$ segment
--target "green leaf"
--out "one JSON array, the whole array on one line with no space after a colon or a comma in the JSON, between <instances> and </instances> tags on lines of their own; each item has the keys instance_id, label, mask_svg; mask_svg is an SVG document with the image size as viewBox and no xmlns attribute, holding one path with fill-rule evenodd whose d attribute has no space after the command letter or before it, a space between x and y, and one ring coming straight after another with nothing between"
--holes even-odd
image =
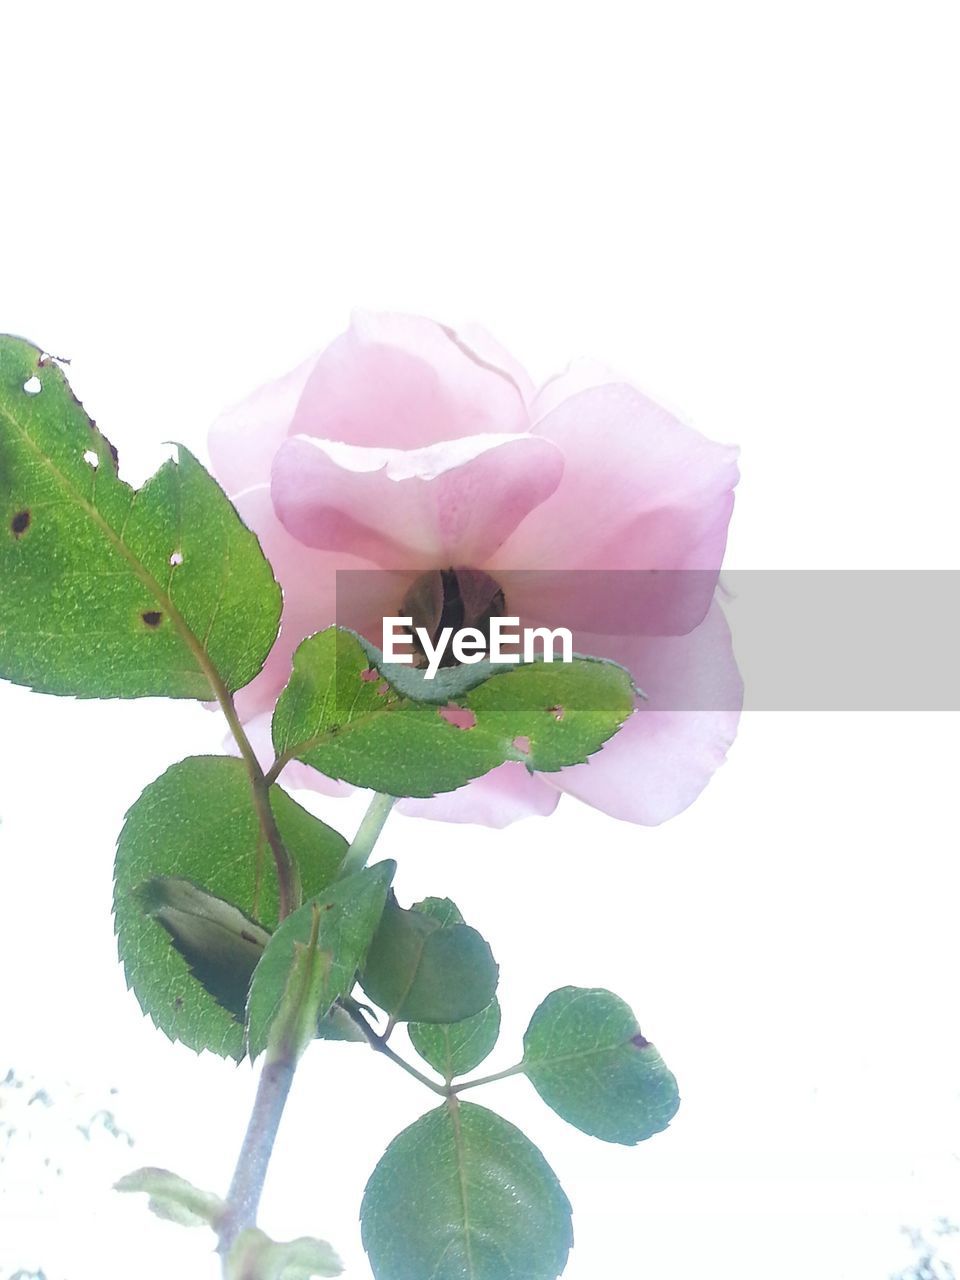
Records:
<instances>
[{"instance_id":1,"label":"green leaf","mask_svg":"<svg viewBox=\"0 0 960 1280\"><path fill-rule=\"evenodd\" d=\"M218 679L230 691L241 688L257 675L276 637L281 607L281 593L254 534L244 526L225 495L196 459L183 448L137 491L119 478L113 449L75 398L59 366L23 339L0 337L0 652L0 676L43 692L88 697L160 696L213 699Z\"/></svg>"},{"instance_id":2,"label":"green leaf","mask_svg":"<svg viewBox=\"0 0 960 1280\"><path fill-rule=\"evenodd\" d=\"M274 933L252 978L247 1010L247 1035L249 1052L252 1060L274 1043L274 1035L291 1034L287 1025L292 988L303 973L304 948L314 946L322 958L311 1006L318 1017L352 989L383 911L389 886L397 864L387 860L338 881L284 920Z\"/></svg>"},{"instance_id":3,"label":"green leaf","mask_svg":"<svg viewBox=\"0 0 960 1280\"><path fill-rule=\"evenodd\" d=\"M171 942L173 924L196 947L218 938L221 945L207 948L220 955L228 937L225 914L215 923L202 921L202 910L233 909L238 926L243 918L268 933L278 922L277 880L272 855L263 841L245 765L238 758L191 757L176 764L148 787L127 814L116 856L114 908L120 955L128 982L143 1009L171 1039L226 1056L241 1058L244 1049L243 1024L209 992L191 969L198 957L186 958ZM313 897L335 879L346 852L347 842L274 785L270 791L272 810L286 847L298 868L304 893ZM220 907L195 895L190 914L179 900L180 916L158 903L156 881L168 877L185 882L220 902Z\"/></svg>"},{"instance_id":4,"label":"green leaf","mask_svg":"<svg viewBox=\"0 0 960 1280\"><path fill-rule=\"evenodd\" d=\"M143 1168L121 1178L115 1185L114 1189L121 1192L142 1192L149 1196L149 1209L159 1217L188 1227L207 1226L216 1229L226 1207L222 1199L213 1193L199 1189L178 1175L166 1170L155 1168Z\"/></svg>"},{"instance_id":5,"label":"green leaf","mask_svg":"<svg viewBox=\"0 0 960 1280\"><path fill-rule=\"evenodd\" d=\"M498 970L489 946L477 931L464 924L457 908L447 899L428 899L409 910L401 909L392 894L371 945L361 979L362 987L371 1000L389 1013L394 1020L452 1024L486 1009L493 997L497 986Z\"/></svg>"},{"instance_id":6,"label":"green leaf","mask_svg":"<svg viewBox=\"0 0 960 1280\"><path fill-rule=\"evenodd\" d=\"M175 948L187 962L192 973L210 994L239 1021L243 1021L250 979L271 935L236 907L209 894L189 881L168 877L155 877L140 887L140 899L144 912L163 926Z\"/></svg>"},{"instance_id":7,"label":"green leaf","mask_svg":"<svg viewBox=\"0 0 960 1280\"><path fill-rule=\"evenodd\" d=\"M501 1010L496 996L487 1007L477 1014L455 1023L441 1024L411 1022L407 1029L412 1044L417 1053L448 1082L463 1076L472 1071L484 1061L496 1045L500 1033Z\"/></svg>"},{"instance_id":8,"label":"green leaf","mask_svg":"<svg viewBox=\"0 0 960 1280\"><path fill-rule=\"evenodd\" d=\"M474 664L461 664L439 668L432 678L428 678L424 669L410 664L384 662L382 650L362 635L351 631L366 655L369 667L379 673L400 695L413 701L442 706L462 698L474 688L495 676L504 674L510 669L502 664L495 664L486 659Z\"/></svg>"},{"instance_id":9,"label":"green leaf","mask_svg":"<svg viewBox=\"0 0 960 1280\"><path fill-rule=\"evenodd\" d=\"M544 1101L563 1119L588 1134L610 1142L633 1145L665 1129L678 1110L680 1100L676 1081L653 1045L643 1037L633 1012L620 998L606 990L565 987L550 994L535 1012L524 1038L524 1071Z\"/></svg>"},{"instance_id":10,"label":"green leaf","mask_svg":"<svg viewBox=\"0 0 960 1280\"><path fill-rule=\"evenodd\" d=\"M566 1196L539 1150L516 1127L482 1107L453 1100L417 1120L391 1143L367 1184L361 1209L362 1237L376 1280L554 1280L563 1272L572 1243L571 1210Z\"/></svg>"},{"instance_id":11,"label":"green leaf","mask_svg":"<svg viewBox=\"0 0 960 1280\"><path fill-rule=\"evenodd\" d=\"M269 933L232 905L210 895L190 882L171 878L154 878L141 887L140 898L145 912L165 928L173 945L186 961L193 975L211 995L241 1023L245 1020L247 998L251 979L270 937ZM336 1006L319 1020L313 1032L321 1039L366 1043L366 1037L344 1010Z\"/></svg>"},{"instance_id":12,"label":"green leaf","mask_svg":"<svg viewBox=\"0 0 960 1280\"><path fill-rule=\"evenodd\" d=\"M303 641L294 655L292 676L277 705L273 721L273 742L279 758L297 758L332 777L397 796L428 796L458 787L506 761L521 761L531 770L552 770L583 761L613 735L633 709L635 692L628 672L615 664L581 657L570 664L535 662L507 669L465 693L456 703L475 723L465 728L451 722L446 708L405 697L385 679L373 678L367 653L354 634L333 627Z\"/></svg>"},{"instance_id":13,"label":"green leaf","mask_svg":"<svg viewBox=\"0 0 960 1280\"><path fill-rule=\"evenodd\" d=\"M311 905L312 916L311 933L306 942L294 940L282 992L268 1029L264 1046L267 1051L269 1061L297 1062L315 1035L319 1019L331 1010L332 1002L328 996L328 975L333 962L332 952L322 948L320 940L321 907L315 899Z\"/></svg>"},{"instance_id":14,"label":"green leaf","mask_svg":"<svg viewBox=\"0 0 960 1280\"><path fill-rule=\"evenodd\" d=\"M225 1280L307 1280L311 1277L333 1277L342 1274L343 1264L329 1243L305 1236L286 1243L274 1242L259 1229L253 1228L243 1232L234 1243L225 1266Z\"/></svg>"}]
</instances>

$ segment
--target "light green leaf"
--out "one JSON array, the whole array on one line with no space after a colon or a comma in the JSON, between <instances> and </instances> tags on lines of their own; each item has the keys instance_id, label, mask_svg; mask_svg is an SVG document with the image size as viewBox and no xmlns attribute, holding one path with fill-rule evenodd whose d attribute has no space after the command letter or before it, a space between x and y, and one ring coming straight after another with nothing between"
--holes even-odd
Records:
<instances>
[{"instance_id":1,"label":"light green leaf","mask_svg":"<svg viewBox=\"0 0 960 1280\"><path fill-rule=\"evenodd\" d=\"M447 899L428 899L408 911L399 907L391 894L369 951L360 981L368 997L398 1021L456 1023L485 1009L493 998L497 986L498 970L489 946L477 931L464 924L457 908Z\"/></svg>"},{"instance_id":2,"label":"light green leaf","mask_svg":"<svg viewBox=\"0 0 960 1280\"><path fill-rule=\"evenodd\" d=\"M225 1280L307 1280L311 1277L333 1277L342 1274L343 1266L332 1245L306 1236L287 1243L274 1242L261 1230L254 1228L243 1232L234 1243L225 1266Z\"/></svg>"},{"instance_id":3,"label":"light green leaf","mask_svg":"<svg viewBox=\"0 0 960 1280\"><path fill-rule=\"evenodd\" d=\"M653 1045L643 1037L633 1012L621 999L607 990L567 987L551 993L535 1012L524 1039L524 1071L544 1101L563 1119L588 1134L610 1142L633 1145L665 1129L678 1110L680 1100L676 1081Z\"/></svg>"},{"instance_id":4,"label":"light green leaf","mask_svg":"<svg viewBox=\"0 0 960 1280\"><path fill-rule=\"evenodd\" d=\"M330 628L304 641L295 652L291 679L278 702L273 721L273 742L279 758L298 758L329 776L397 796L426 796L456 788L508 760L524 762L530 770L553 770L585 760L612 736L633 710L635 692L628 672L615 664L581 657L570 664L535 662L504 670L457 700L471 727L452 723L447 709L402 696L388 681L375 678L366 652L352 632Z\"/></svg>"},{"instance_id":5,"label":"light green leaf","mask_svg":"<svg viewBox=\"0 0 960 1280\"><path fill-rule=\"evenodd\" d=\"M391 1143L368 1182L361 1209L362 1237L376 1280L557 1280L564 1269L572 1242L571 1211L566 1195L538 1149L517 1129L496 1114L475 1105L453 1100L417 1120Z\"/></svg>"},{"instance_id":6,"label":"light green leaf","mask_svg":"<svg viewBox=\"0 0 960 1280\"><path fill-rule=\"evenodd\" d=\"M244 918L265 933L275 928L278 920L277 880L272 855L263 840L244 763L231 757L191 757L174 765L143 792L126 816L116 856L114 908L120 955L128 982L143 1009L169 1037L194 1047L237 1058L243 1055L243 1026L191 972L191 962L171 942L173 923L196 945L217 938L226 946L229 911L241 931ZM334 880L346 853L347 842L274 785L270 791L272 811L285 844L299 871L304 893L313 897ZM168 877L188 883L224 908L215 925L202 920L203 911L220 912L215 902L181 897L164 912L155 881ZM263 935L247 929L253 947Z\"/></svg>"},{"instance_id":7,"label":"light green leaf","mask_svg":"<svg viewBox=\"0 0 960 1280\"><path fill-rule=\"evenodd\" d=\"M166 1170L155 1168L143 1168L121 1178L115 1185L115 1190L123 1192L144 1193L149 1196L149 1209L159 1217L188 1227L207 1226L216 1229L226 1207L222 1199L213 1193L199 1189L178 1175Z\"/></svg>"},{"instance_id":8,"label":"light green leaf","mask_svg":"<svg viewBox=\"0 0 960 1280\"><path fill-rule=\"evenodd\" d=\"M119 478L112 448L75 398L60 367L23 339L0 337L0 634L0 676L41 691L83 697L160 696L213 699L217 679L231 692L248 683L259 672L278 632L281 593L254 534L243 525L226 496L194 457L184 448L137 491Z\"/></svg>"},{"instance_id":9,"label":"light green leaf","mask_svg":"<svg viewBox=\"0 0 960 1280\"><path fill-rule=\"evenodd\" d=\"M495 997L487 1007L471 1017L451 1024L438 1024L422 1022L411 1022L407 1029L412 1044L417 1053L449 1083L473 1070L484 1061L496 1045L500 1033L501 1013L499 1001Z\"/></svg>"},{"instance_id":10,"label":"light green leaf","mask_svg":"<svg viewBox=\"0 0 960 1280\"><path fill-rule=\"evenodd\" d=\"M289 1032L284 1022L290 1008L288 992L303 962L304 948L314 946L322 960L311 999L315 1017L321 1016L352 989L383 911L389 886L396 869L396 863L387 860L338 881L284 920L274 933L252 978L247 1011L247 1036L249 1053L253 1059L274 1043L275 1025L280 1020L276 1035Z\"/></svg>"}]
</instances>

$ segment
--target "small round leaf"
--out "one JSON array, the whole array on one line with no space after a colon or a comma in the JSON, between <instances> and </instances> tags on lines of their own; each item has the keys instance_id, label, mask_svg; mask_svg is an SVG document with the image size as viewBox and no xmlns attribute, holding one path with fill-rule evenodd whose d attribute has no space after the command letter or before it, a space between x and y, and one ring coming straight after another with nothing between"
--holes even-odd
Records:
<instances>
[{"instance_id":1,"label":"small round leaf","mask_svg":"<svg viewBox=\"0 0 960 1280\"><path fill-rule=\"evenodd\" d=\"M496 1045L500 1033L501 1011L498 1000L494 997L490 1004L478 1014L455 1023L445 1024L413 1022L406 1028L415 1051L448 1082L463 1076L472 1071L484 1061Z\"/></svg>"},{"instance_id":2,"label":"small round leaf","mask_svg":"<svg viewBox=\"0 0 960 1280\"><path fill-rule=\"evenodd\" d=\"M391 897L372 943L361 979L365 994L398 1021L453 1023L481 1012L490 1002L497 988L498 970L489 946L477 931L464 924L454 904L447 900L431 899L409 910L401 909Z\"/></svg>"},{"instance_id":3,"label":"small round leaf","mask_svg":"<svg viewBox=\"0 0 960 1280\"><path fill-rule=\"evenodd\" d=\"M546 1104L569 1123L588 1134L610 1142L633 1145L665 1129L679 1107L678 1084L653 1045L644 1038L629 1005L607 990L566 987L549 994L534 1014L524 1038L524 1071Z\"/></svg>"}]
</instances>

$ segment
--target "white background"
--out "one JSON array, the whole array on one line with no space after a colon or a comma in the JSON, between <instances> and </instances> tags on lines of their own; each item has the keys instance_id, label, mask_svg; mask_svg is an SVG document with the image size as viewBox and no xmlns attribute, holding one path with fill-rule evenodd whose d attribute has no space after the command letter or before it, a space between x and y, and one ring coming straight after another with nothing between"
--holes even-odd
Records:
<instances>
[{"instance_id":1,"label":"white background","mask_svg":"<svg viewBox=\"0 0 960 1280\"><path fill-rule=\"evenodd\" d=\"M333 338L356 305L483 322L541 378L578 354L605 359L709 436L742 445L742 479L728 557L735 568L956 567L958 382L957 10L952 3L517 3L5 4L0 9L0 325L73 360L72 380L136 481L155 466L171 438L199 447L217 410ZM546 990L567 983L609 985L628 999L680 1078L685 1104L670 1131L635 1150L601 1145L562 1125L517 1078L486 1095L542 1146L574 1201L577 1240L568 1280L614 1277L883 1280L903 1259L896 1228L958 1211L960 1052L956 1007L956 717L751 713L726 764L697 806L660 830L633 829L565 800L557 816L496 833L393 819L381 848L399 859L401 894L449 893L490 939L501 965L506 1030L491 1069L513 1062L527 1017ZM164 1164L213 1189L225 1187L254 1087L251 1072L171 1046L142 1019L116 965L109 910L112 845L126 808L171 759L218 745L216 718L191 705L77 705L0 687L1 1075L4 1059L71 1103L25 1114L39 1130L8 1149L0 1267L43 1266L50 1280L207 1275L207 1241L156 1221L106 1188L132 1165ZM365 1179L386 1141L430 1102L415 1084L360 1047L334 1046L311 1053L298 1079L264 1203L263 1224L276 1235L325 1234L342 1250L352 1280L367 1280L355 1216ZM98 1106L112 1085L118 1120L138 1138L132 1152L109 1139L77 1147L69 1116ZM328 801L322 810L349 833L360 816L355 803Z\"/></svg>"}]
</instances>

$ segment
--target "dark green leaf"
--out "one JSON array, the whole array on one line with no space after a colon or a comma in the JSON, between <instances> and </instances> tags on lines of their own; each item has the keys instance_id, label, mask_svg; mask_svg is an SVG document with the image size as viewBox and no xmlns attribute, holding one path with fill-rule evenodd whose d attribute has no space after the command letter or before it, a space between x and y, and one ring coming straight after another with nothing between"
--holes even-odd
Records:
<instances>
[{"instance_id":1,"label":"dark green leaf","mask_svg":"<svg viewBox=\"0 0 960 1280\"><path fill-rule=\"evenodd\" d=\"M336 1001L351 991L384 908L389 886L397 866L391 861L384 861L338 881L284 920L275 931L253 976L247 1007L247 1037L250 1056L255 1059L272 1041L278 1019L283 1023L287 1014L291 980L296 981L299 963L314 937L317 950L323 958L314 1000L315 1017L324 1015ZM285 1025L277 1026L275 1034L286 1034Z\"/></svg>"},{"instance_id":2,"label":"dark green leaf","mask_svg":"<svg viewBox=\"0 0 960 1280\"><path fill-rule=\"evenodd\" d=\"M176 949L187 962L193 975L218 1002L242 1022L245 1014L246 999L252 974L269 940L270 934L233 905L205 892L189 881L157 876L141 886L140 897L144 912L163 926Z\"/></svg>"},{"instance_id":3,"label":"dark green leaf","mask_svg":"<svg viewBox=\"0 0 960 1280\"><path fill-rule=\"evenodd\" d=\"M391 1143L367 1185L361 1211L363 1241L376 1280L546 1280L557 1280L564 1269L572 1242L571 1213L568 1199L540 1152L518 1129L487 1109L453 1100L419 1119Z\"/></svg>"},{"instance_id":4,"label":"dark green leaf","mask_svg":"<svg viewBox=\"0 0 960 1280\"><path fill-rule=\"evenodd\" d=\"M495 994L498 971L489 946L477 931L462 923L458 910L449 900L429 899L410 910L399 908L392 894L371 946L362 975L362 985L369 998L397 1020L443 1023L458 1022L485 1009Z\"/></svg>"},{"instance_id":5,"label":"dark green leaf","mask_svg":"<svg viewBox=\"0 0 960 1280\"><path fill-rule=\"evenodd\" d=\"M407 1029L412 1044L417 1053L448 1082L463 1076L480 1065L492 1051L499 1037L501 1014L499 1002L495 997L487 1007L473 1016L455 1023L443 1024L412 1022Z\"/></svg>"},{"instance_id":6,"label":"dark green leaf","mask_svg":"<svg viewBox=\"0 0 960 1280\"><path fill-rule=\"evenodd\" d=\"M238 1058L243 1054L243 1026L191 973L191 963L171 943L171 913L160 923L145 885L167 877L189 882L269 932L278 922L277 880L272 855L263 842L244 763L230 757L193 757L176 764L149 786L128 812L117 850L114 906L120 954L127 980L144 1010L167 1035L192 1047ZM285 844L298 867L305 895L315 895L335 879L346 852L346 841L275 786L270 791L272 809ZM195 899L191 941L194 948L215 931L204 931L197 918L199 899ZM181 916L175 917L182 933L187 928L181 905Z\"/></svg>"},{"instance_id":7,"label":"dark green leaf","mask_svg":"<svg viewBox=\"0 0 960 1280\"><path fill-rule=\"evenodd\" d=\"M634 708L634 689L628 672L615 664L582 657L569 664L536 662L506 669L463 695L456 704L472 723L469 728L452 723L447 709L405 697L386 680L373 679L368 657L354 633L330 628L304 641L294 655L292 678L278 701L273 722L273 742L279 757L300 759L329 776L398 796L426 796L456 788L508 760L524 762L530 769L555 770L584 760L612 736Z\"/></svg>"},{"instance_id":8,"label":"dark green leaf","mask_svg":"<svg viewBox=\"0 0 960 1280\"><path fill-rule=\"evenodd\" d=\"M607 990L566 987L550 994L535 1012L524 1039L524 1070L543 1100L566 1121L590 1135L612 1142L633 1145L665 1129L679 1108L678 1084L653 1045L642 1036L634 1014L621 999Z\"/></svg>"},{"instance_id":9,"label":"dark green leaf","mask_svg":"<svg viewBox=\"0 0 960 1280\"><path fill-rule=\"evenodd\" d=\"M258 673L276 637L281 605L280 591L255 537L243 524L217 484L185 448L137 491L120 479L111 447L75 398L60 368L23 339L0 337L0 656L0 676L41 691L83 697L168 696L211 700L217 677L230 691L242 687ZM23 389L33 378L39 388L33 395Z\"/></svg>"},{"instance_id":10,"label":"dark green leaf","mask_svg":"<svg viewBox=\"0 0 960 1280\"><path fill-rule=\"evenodd\" d=\"M270 937L269 933L230 904L213 897L189 882L170 878L155 878L142 886L141 899L145 912L166 928L173 945L186 961L194 976L211 995L241 1023L245 1020L247 998L251 979ZM316 1031L317 1038L365 1043L366 1039L354 1021L338 1006L319 1019Z\"/></svg>"},{"instance_id":11,"label":"dark green leaf","mask_svg":"<svg viewBox=\"0 0 960 1280\"><path fill-rule=\"evenodd\" d=\"M487 660L471 664L461 664L439 668L432 678L428 678L424 668L402 663L385 663L380 649L361 634L352 631L366 656L369 667L375 670L402 696L416 702L425 702L439 707L461 699L470 691L494 676L506 674L509 668L502 664L495 664Z\"/></svg>"},{"instance_id":12,"label":"dark green leaf","mask_svg":"<svg viewBox=\"0 0 960 1280\"><path fill-rule=\"evenodd\" d=\"M149 1209L159 1217L188 1227L207 1226L215 1229L226 1207L222 1199L213 1193L198 1189L180 1176L166 1170L157 1168L143 1168L121 1178L115 1185L115 1190L135 1193L140 1192L149 1195Z\"/></svg>"}]
</instances>

